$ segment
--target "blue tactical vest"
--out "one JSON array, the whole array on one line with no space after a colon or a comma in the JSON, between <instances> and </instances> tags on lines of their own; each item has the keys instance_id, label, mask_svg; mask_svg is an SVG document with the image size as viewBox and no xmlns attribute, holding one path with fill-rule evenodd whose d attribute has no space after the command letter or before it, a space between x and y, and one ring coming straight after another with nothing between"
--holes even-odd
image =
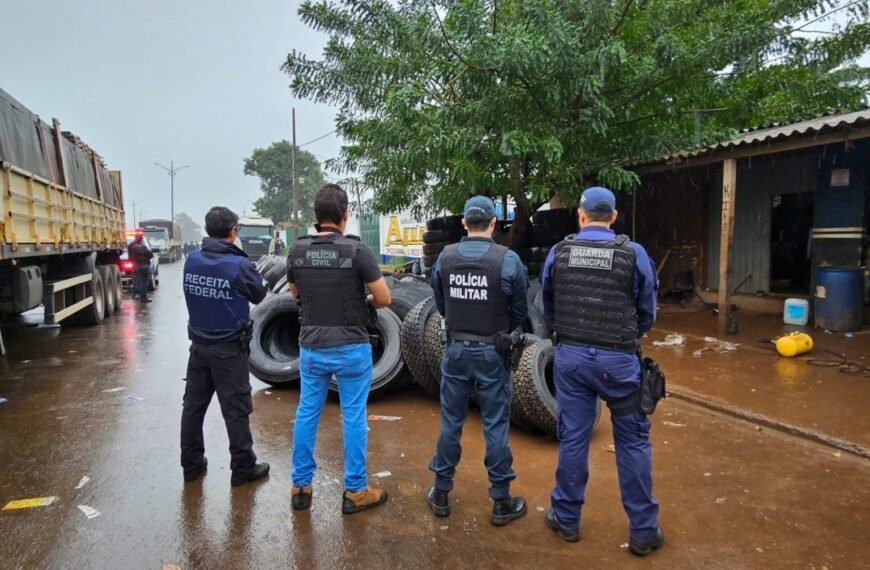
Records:
<instances>
[{"instance_id":1,"label":"blue tactical vest","mask_svg":"<svg viewBox=\"0 0 870 570\"><path fill-rule=\"evenodd\" d=\"M189 327L203 332L208 336L220 336L220 334L240 330L249 320L249 299L234 287L241 270L242 264L248 261L246 257L239 255L229 255L209 254L199 250L190 253L185 264L183 287L189 314Z\"/></svg>"}]
</instances>

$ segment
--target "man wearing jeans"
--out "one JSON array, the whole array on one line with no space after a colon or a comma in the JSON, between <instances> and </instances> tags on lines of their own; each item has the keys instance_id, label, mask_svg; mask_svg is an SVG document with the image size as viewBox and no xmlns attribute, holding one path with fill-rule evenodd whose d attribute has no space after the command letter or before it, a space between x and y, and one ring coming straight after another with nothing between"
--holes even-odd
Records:
<instances>
[{"instance_id":1,"label":"man wearing jeans","mask_svg":"<svg viewBox=\"0 0 870 570\"><path fill-rule=\"evenodd\" d=\"M664 534L658 523L659 504L652 493L652 447L649 440L650 420L639 410L641 367L637 352L637 342L655 323L657 282L655 266L642 246L614 233L611 228L618 216L614 194L606 188L594 187L583 191L579 211L580 232L567 238L552 248L541 273L541 286L544 309L558 336L554 366L560 446L555 488L551 497L551 509L546 516L546 524L565 541L578 542L581 510L585 502L585 490L589 475L588 455L595 418L596 398L604 399L611 411L618 475L624 509L630 519L629 552L644 557L664 545Z\"/></svg>"},{"instance_id":2,"label":"man wearing jeans","mask_svg":"<svg viewBox=\"0 0 870 570\"><path fill-rule=\"evenodd\" d=\"M287 273L290 292L300 303L302 325L299 340L300 348L301 394L294 427L292 489L292 505L295 510L309 509L312 497L312 482L316 467L314 450L317 427L325 404L330 382L334 374L338 382L343 421L345 474L342 510L344 514L352 514L383 504L387 499L386 491L369 487L366 474L367 418L366 406L372 378L372 354L368 325L373 321L375 309L390 306L390 291L371 250L356 237L343 235L348 219L348 197L338 185L326 184L316 194L314 204L318 234L301 238L294 243L288 259Z\"/></svg>"},{"instance_id":3,"label":"man wearing jeans","mask_svg":"<svg viewBox=\"0 0 870 570\"><path fill-rule=\"evenodd\" d=\"M433 269L431 281L438 310L445 317L449 340L441 366L441 431L434 456L428 466L435 474L435 485L427 493L427 504L437 517L449 516L448 493L452 490L455 471L461 455L460 440L472 392L476 386L486 442L485 464L491 485L490 496L493 500L491 524L501 527L526 514L527 507L523 498L510 496L510 483L517 477L511 466L513 459L508 441L512 388L507 356L497 349L498 337L522 325L527 317L527 281L524 268L517 254L492 241L496 220L494 202L486 196L474 196L466 202L463 222L469 233L459 244L447 246L440 255Z\"/></svg>"}]
</instances>

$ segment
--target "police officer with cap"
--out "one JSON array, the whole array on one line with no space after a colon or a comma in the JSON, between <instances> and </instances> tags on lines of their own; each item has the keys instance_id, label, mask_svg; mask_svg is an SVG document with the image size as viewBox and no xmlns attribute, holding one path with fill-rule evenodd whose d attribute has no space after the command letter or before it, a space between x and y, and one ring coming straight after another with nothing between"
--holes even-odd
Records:
<instances>
[{"instance_id":1,"label":"police officer with cap","mask_svg":"<svg viewBox=\"0 0 870 570\"><path fill-rule=\"evenodd\" d=\"M367 472L367 401L371 385L373 368L371 338L368 328L376 318L375 309L390 306L390 291L371 250L355 236L344 235L348 220L348 197L344 190L335 184L327 184L317 191L314 201L317 235L301 237L294 243L289 256L287 271L290 292L300 303L301 319L300 348L301 395L295 418L293 442L291 505L296 511L310 508L313 492L312 482L316 468L314 450L317 427L325 404L329 386L333 376L337 380L342 411L345 471L342 510L344 514L354 514L383 504L388 498L386 491L368 486Z\"/></svg>"},{"instance_id":2,"label":"police officer with cap","mask_svg":"<svg viewBox=\"0 0 870 570\"><path fill-rule=\"evenodd\" d=\"M655 324L657 279L654 265L643 247L624 236L617 236L610 228L617 218L615 194L604 187L591 187L582 194L579 211L580 231L553 247L542 269L541 284L545 312L553 324L557 340L554 371L559 417L559 457L555 485L545 523L569 543L579 540L580 512L585 500L585 489L588 478L588 454L595 418L596 400L599 396L611 410L618 474L623 504L630 521L629 549L634 555L645 556L664 545L664 536L658 522L659 505L652 493L650 420L640 412L640 392L641 364L638 355L638 340Z\"/></svg>"},{"instance_id":3,"label":"police officer with cap","mask_svg":"<svg viewBox=\"0 0 870 570\"><path fill-rule=\"evenodd\" d=\"M435 485L427 493L427 504L437 517L449 516L448 493L452 490L456 467L461 455L460 439L467 416L470 397L475 388L483 421L486 448L485 463L491 485L489 494L493 501L491 524L501 527L525 515L528 509L524 499L510 496L510 482L516 478L512 465L513 459L508 440L512 388L508 358L503 341L510 338L508 334L522 325L527 317L527 279L522 263L515 252L493 242L492 237L496 222L495 205L489 197L474 196L465 203L463 223L469 233L460 243L445 247L432 270L431 282L438 311L445 316L448 342L441 365L441 430L435 453L428 467L435 473Z\"/></svg>"},{"instance_id":4,"label":"police officer with cap","mask_svg":"<svg viewBox=\"0 0 870 570\"><path fill-rule=\"evenodd\" d=\"M189 254L184 267L183 287L189 314L188 332L191 342L181 424L181 461L185 481L195 481L206 471L207 461L204 453L203 420L214 393L218 396L229 439L231 458L231 485L236 486L267 477L269 470L269 463L257 463L249 423L252 406L248 364L248 344L250 337L249 303L257 304L265 298L266 291L263 280L245 253L233 245L238 229L238 216L228 208L216 206L210 209L205 218L205 228L209 237L204 238L202 248Z\"/></svg>"}]
</instances>

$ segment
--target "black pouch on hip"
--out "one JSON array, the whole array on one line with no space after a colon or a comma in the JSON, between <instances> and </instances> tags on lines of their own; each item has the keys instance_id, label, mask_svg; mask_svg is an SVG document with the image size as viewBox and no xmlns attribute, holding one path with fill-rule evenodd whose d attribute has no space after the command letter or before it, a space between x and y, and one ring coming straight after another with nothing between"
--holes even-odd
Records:
<instances>
[{"instance_id":1,"label":"black pouch on hip","mask_svg":"<svg viewBox=\"0 0 870 570\"><path fill-rule=\"evenodd\" d=\"M496 335L496 340L495 344L496 350L500 355L506 358L509 358L511 354L513 345L513 340L511 335L502 333Z\"/></svg>"},{"instance_id":2,"label":"black pouch on hip","mask_svg":"<svg viewBox=\"0 0 870 570\"><path fill-rule=\"evenodd\" d=\"M667 397L666 386L666 379L658 364L652 358L644 357L639 351L639 356L641 363L642 374L640 386L640 400L639 405L641 413L648 415L653 414L659 401Z\"/></svg>"}]
</instances>

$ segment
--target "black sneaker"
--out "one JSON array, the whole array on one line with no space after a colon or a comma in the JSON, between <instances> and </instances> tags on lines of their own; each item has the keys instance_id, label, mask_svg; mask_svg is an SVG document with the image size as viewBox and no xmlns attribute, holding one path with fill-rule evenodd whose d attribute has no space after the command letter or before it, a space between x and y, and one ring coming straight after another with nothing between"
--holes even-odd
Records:
<instances>
[{"instance_id":1,"label":"black sneaker","mask_svg":"<svg viewBox=\"0 0 870 570\"><path fill-rule=\"evenodd\" d=\"M200 467L190 470L184 470L184 482L191 482L195 481L205 474L207 470L207 464L208 466L207 458L204 457L202 465Z\"/></svg>"},{"instance_id":2,"label":"black sneaker","mask_svg":"<svg viewBox=\"0 0 870 570\"><path fill-rule=\"evenodd\" d=\"M447 492L439 491L432 487L427 494L426 499L428 505L436 517L446 517L450 514L448 494Z\"/></svg>"},{"instance_id":3,"label":"black sneaker","mask_svg":"<svg viewBox=\"0 0 870 570\"><path fill-rule=\"evenodd\" d=\"M551 508L546 515L546 523L549 528L556 532L561 539L568 542L575 542L579 541L579 529L571 529L561 524L558 520L553 510Z\"/></svg>"},{"instance_id":4,"label":"black sneaker","mask_svg":"<svg viewBox=\"0 0 870 570\"><path fill-rule=\"evenodd\" d=\"M264 462L260 463L256 463L250 472L233 472L231 479L231 486L238 486L265 478L269 475L270 467L268 463Z\"/></svg>"},{"instance_id":5,"label":"black sneaker","mask_svg":"<svg viewBox=\"0 0 870 570\"><path fill-rule=\"evenodd\" d=\"M630 538L629 549L631 553L637 556L647 556L664 545L665 540L662 528L658 528L654 537L643 541Z\"/></svg>"},{"instance_id":6,"label":"black sneaker","mask_svg":"<svg viewBox=\"0 0 870 570\"><path fill-rule=\"evenodd\" d=\"M153 302L151 298L145 297L143 297L140 301L140 302L145 303L149 303Z\"/></svg>"},{"instance_id":7,"label":"black sneaker","mask_svg":"<svg viewBox=\"0 0 870 570\"><path fill-rule=\"evenodd\" d=\"M524 516L527 512L527 506L525 500L519 496L507 499L495 501L493 505L491 520L491 524L495 526L504 526L511 522Z\"/></svg>"}]
</instances>

